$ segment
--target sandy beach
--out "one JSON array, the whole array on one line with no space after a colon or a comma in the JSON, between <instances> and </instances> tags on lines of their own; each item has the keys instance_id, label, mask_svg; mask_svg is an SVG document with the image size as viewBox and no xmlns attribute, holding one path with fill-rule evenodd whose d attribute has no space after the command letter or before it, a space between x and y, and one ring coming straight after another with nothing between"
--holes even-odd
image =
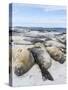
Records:
<instances>
[{"instance_id":1,"label":"sandy beach","mask_svg":"<svg viewBox=\"0 0 68 90\"><path fill-rule=\"evenodd\" d=\"M62 84L66 84L66 62L62 65L61 65L57 62L53 61L52 64L52 66L49 70L52 75L54 79L54 81L46 80L44 81L42 78L42 76L39 68L38 65L34 65L31 69L32 70L30 70L25 74L23 76L17 77L13 72L13 86L35 86L39 85L37 86L42 85L51 85Z\"/></svg>"},{"instance_id":2,"label":"sandy beach","mask_svg":"<svg viewBox=\"0 0 68 90\"><path fill-rule=\"evenodd\" d=\"M61 84L65 84L66 82L66 62L62 63L64 64L60 64L60 63L55 61L55 60L52 59L52 66L47 70L50 72L54 79L54 81L46 80L42 79L42 77L40 69L38 65L36 64L33 65L33 66L28 72L21 76L16 76L14 72L14 70L12 67L12 84L14 87L17 86L30 86L45 85L50 85ZM12 36L12 42L13 40L12 44L12 48L22 48L27 47L25 48L33 47L32 41L37 39L40 40L45 41L47 37L48 38L51 38L52 40L56 40L56 37L54 36L61 34L60 32L45 32L45 33L37 31L29 31L31 32L19 33L17 36L17 33ZM13 68L13 63L12 66ZM59 45L60 47L60 44Z\"/></svg>"}]
</instances>

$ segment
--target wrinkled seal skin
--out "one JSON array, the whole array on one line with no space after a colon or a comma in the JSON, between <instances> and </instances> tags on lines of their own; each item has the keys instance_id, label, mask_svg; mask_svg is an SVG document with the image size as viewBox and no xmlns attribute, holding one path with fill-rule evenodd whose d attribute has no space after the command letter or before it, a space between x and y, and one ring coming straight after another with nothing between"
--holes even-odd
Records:
<instances>
[{"instance_id":1,"label":"wrinkled seal skin","mask_svg":"<svg viewBox=\"0 0 68 90\"><path fill-rule=\"evenodd\" d=\"M39 66L41 70L42 75L44 78L45 79L53 80L53 78L49 72L48 73L48 68L50 68L52 64L51 58L43 45L44 44L38 43L36 43L35 47L32 48L31 51L34 57L35 61Z\"/></svg>"},{"instance_id":2,"label":"wrinkled seal skin","mask_svg":"<svg viewBox=\"0 0 68 90\"><path fill-rule=\"evenodd\" d=\"M22 48L20 50L20 48L16 50L13 54L14 56L13 55L14 62L12 63L14 63L13 67L14 69L14 73L18 76L20 76L24 74L29 70L31 69L31 68L34 64L34 59L31 53L29 53L31 52L26 49Z\"/></svg>"},{"instance_id":3,"label":"wrinkled seal skin","mask_svg":"<svg viewBox=\"0 0 68 90\"><path fill-rule=\"evenodd\" d=\"M46 47L48 52L52 58L56 61L57 61L62 64L65 62L66 58L65 56L59 48L53 46L51 47Z\"/></svg>"}]
</instances>

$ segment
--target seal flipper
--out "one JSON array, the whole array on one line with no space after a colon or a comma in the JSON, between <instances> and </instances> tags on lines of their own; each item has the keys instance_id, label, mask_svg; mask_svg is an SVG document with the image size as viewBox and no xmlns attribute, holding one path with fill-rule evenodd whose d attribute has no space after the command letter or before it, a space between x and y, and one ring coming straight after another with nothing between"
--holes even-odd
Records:
<instances>
[{"instance_id":1,"label":"seal flipper","mask_svg":"<svg viewBox=\"0 0 68 90\"><path fill-rule=\"evenodd\" d=\"M53 81L54 80L52 76L49 72L48 70L47 70L43 67L38 66L40 67L43 79L43 80L47 79Z\"/></svg>"}]
</instances>

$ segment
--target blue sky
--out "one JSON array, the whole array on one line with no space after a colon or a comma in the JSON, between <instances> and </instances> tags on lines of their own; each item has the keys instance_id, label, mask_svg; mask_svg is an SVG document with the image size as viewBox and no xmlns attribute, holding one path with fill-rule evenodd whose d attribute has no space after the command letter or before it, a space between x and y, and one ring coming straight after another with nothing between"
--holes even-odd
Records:
<instances>
[{"instance_id":1,"label":"blue sky","mask_svg":"<svg viewBox=\"0 0 68 90\"><path fill-rule=\"evenodd\" d=\"M24 26L31 27L29 26L35 27L33 26L38 27L66 27L66 8L63 6L59 6L45 5L41 5L27 4L19 4L16 3L12 5L12 25L15 26Z\"/></svg>"}]
</instances>

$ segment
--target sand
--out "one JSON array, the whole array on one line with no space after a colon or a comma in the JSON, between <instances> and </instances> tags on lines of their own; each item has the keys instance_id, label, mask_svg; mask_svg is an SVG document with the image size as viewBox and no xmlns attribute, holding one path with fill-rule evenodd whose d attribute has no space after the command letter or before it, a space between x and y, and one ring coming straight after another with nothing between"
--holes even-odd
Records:
<instances>
[{"instance_id":1,"label":"sand","mask_svg":"<svg viewBox=\"0 0 68 90\"><path fill-rule=\"evenodd\" d=\"M50 69L49 70L49 71L53 77L54 79L54 81L46 80L44 81L42 78L41 72L37 64L36 64L25 74L19 77L17 76L13 73L13 86L35 86L39 85L37 86L42 85L51 85L55 84L53 85L58 84L65 84L66 82L66 62L63 64L59 64L61 63L55 62L53 59L52 64L52 65Z\"/></svg>"}]
</instances>

